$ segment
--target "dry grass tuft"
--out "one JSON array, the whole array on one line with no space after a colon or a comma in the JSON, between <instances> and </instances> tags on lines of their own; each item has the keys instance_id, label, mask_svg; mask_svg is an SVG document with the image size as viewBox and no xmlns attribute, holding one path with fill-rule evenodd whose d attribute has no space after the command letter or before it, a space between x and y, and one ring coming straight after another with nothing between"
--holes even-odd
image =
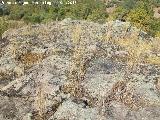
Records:
<instances>
[{"instance_id":1,"label":"dry grass tuft","mask_svg":"<svg viewBox=\"0 0 160 120\"><path fill-rule=\"evenodd\" d=\"M14 20L9 20L8 22L9 24L9 28L15 29L20 28L27 25L24 23L26 22Z\"/></svg>"},{"instance_id":2,"label":"dry grass tuft","mask_svg":"<svg viewBox=\"0 0 160 120\"><path fill-rule=\"evenodd\" d=\"M158 56L150 56L146 59L147 63L154 65L160 65L160 57Z\"/></svg>"},{"instance_id":3,"label":"dry grass tuft","mask_svg":"<svg viewBox=\"0 0 160 120\"><path fill-rule=\"evenodd\" d=\"M68 81L69 79L69 84L64 85L62 89L65 93L69 93L73 96L79 98L80 98L84 95L82 95L83 91L82 86L81 88L80 83L84 78L86 71L86 67L84 57L86 53L86 50L84 45L84 41L81 40L80 37L82 31L81 30L81 26L77 26L73 29L72 40L74 46L73 51L73 52L71 56L70 64L68 74L67 72Z\"/></svg>"},{"instance_id":4,"label":"dry grass tuft","mask_svg":"<svg viewBox=\"0 0 160 120\"><path fill-rule=\"evenodd\" d=\"M51 87L48 83L48 82L44 80L40 80L37 82L36 91L36 96L34 97L34 101L33 105L35 109L35 114L32 116L37 120L45 120L45 119L47 116L47 96L50 92L52 88L49 87Z\"/></svg>"},{"instance_id":5,"label":"dry grass tuft","mask_svg":"<svg viewBox=\"0 0 160 120\"><path fill-rule=\"evenodd\" d=\"M73 51L73 55L72 53L71 59L69 71L69 76L68 74L69 80L74 81L81 81L84 77L86 70L84 61L84 57L86 53L86 48L84 44L84 41L81 40L80 37L82 30L81 32L81 28L80 26L76 26L74 30L73 31L72 38L73 42L72 40L74 46Z\"/></svg>"},{"instance_id":6,"label":"dry grass tuft","mask_svg":"<svg viewBox=\"0 0 160 120\"><path fill-rule=\"evenodd\" d=\"M81 40L81 32L82 34L81 26L76 26L73 30L72 38L72 42L74 47L72 51L73 51L70 60L69 70L67 74L68 79L69 83L63 86L62 91L66 92L64 93L69 93L73 96L79 99L83 97L84 91L83 86L82 88L81 83L85 78L86 72L89 64L92 60L95 55L95 53L93 56L89 57L87 54L87 47L85 42L82 38Z\"/></svg>"},{"instance_id":7,"label":"dry grass tuft","mask_svg":"<svg viewBox=\"0 0 160 120\"><path fill-rule=\"evenodd\" d=\"M125 62L123 63L127 64L127 69L124 77L126 78L124 79L128 79L128 77L132 72L136 71L136 69L140 66L138 65L147 64L158 64L160 63L159 60L160 60L159 57L150 57L150 54L154 52L152 51L158 52L159 50L158 46L156 45L155 44L156 41L152 41L142 40L139 39L137 34L134 34L128 37L123 38L119 38L118 40L111 41L113 45L114 45L118 46L121 50L127 53L127 55L123 56L115 56L114 60L120 61L121 62Z\"/></svg>"},{"instance_id":8,"label":"dry grass tuft","mask_svg":"<svg viewBox=\"0 0 160 120\"><path fill-rule=\"evenodd\" d=\"M36 109L38 112L39 120L43 120L43 114L45 113L44 109L45 111L46 103L44 89L44 87L42 83L40 83L39 87L37 89L37 96L35 102Z\"/></svg>"}]
</instances>

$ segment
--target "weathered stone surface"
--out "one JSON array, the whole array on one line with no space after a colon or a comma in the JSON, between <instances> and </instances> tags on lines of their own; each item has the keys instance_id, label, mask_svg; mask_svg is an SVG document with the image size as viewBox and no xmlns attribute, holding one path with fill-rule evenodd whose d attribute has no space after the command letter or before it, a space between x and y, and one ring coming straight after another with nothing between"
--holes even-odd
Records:
<instances>
[{"instance_id":1,"label":"weathered stone surface","mask_svg":"<svg viewBox=\"0 0 160 120\"><path fill-rule=\"evenodd\" d=\"M73 119L78 120L82 120L82 119L86 120L84 119L91 120L95 120L101 117L98 115L98 111L94 108L83 108L82 106L75 103L69 100L62 103L62 104L55 113L54 116L53 116L48 120L62 119L75 120Z\"/></svg>"},{"instance_id":2,"label":"weathered stone surface","mask_svg":"<svg viewBox=\"0 0 160 120\"><path fill-rule=\"evenodd\" d=\"M117 57L122 58L127 57L129 53L119 46L112 44L117 40L125 38L130 38L133 34L138 36L138 30L129 23L118 21L112 21L105 24L101 24L90 22L67 19L60 22L54 22L49 24L33 25L20 28L16 30L9 30L3 34L3 40L0 40L0 53L1 51L0 60L0 120L60 120L64 119L75 120L152 120L159 120L160 116L160 66L146 64L140 65L132 72L129 74L127 79L125 75L128 71L127 63L116 60ZM145 33L139 35L139 39L150 40L155 38L146 38Z\"/></svg>"}]
</instances>

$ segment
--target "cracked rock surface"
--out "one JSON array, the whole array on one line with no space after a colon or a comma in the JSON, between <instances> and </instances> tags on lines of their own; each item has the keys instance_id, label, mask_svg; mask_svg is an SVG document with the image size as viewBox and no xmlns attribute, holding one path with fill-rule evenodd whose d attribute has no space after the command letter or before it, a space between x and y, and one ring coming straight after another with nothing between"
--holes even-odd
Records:
<instances>
[{"instance_id":1,"label":"cracked rock surface","mask_svg":"<svg viewBox=\"0 0 160 120\"><path fill-rule=\"evenodd\" d=\"M126 77L125 74L127 70L127 63L114 59L118 57L123 58L129 54L118 46L102 40L104 36L108 35L110 40L115 40L118 38L128 38L134 34L135 34L139 31L134 27L130 27L130 23L118 21L112 21L105 24L101 24L83 21L66 19L62 21L46 24L25 26L16 30L8 30L3 34L3 38L0 42L0 120L160 120L160 66L156 65L146 64L141 65ZM141 35L139 37L140 40L154 40L154 38Z\"/></svg>"}]
</instances>

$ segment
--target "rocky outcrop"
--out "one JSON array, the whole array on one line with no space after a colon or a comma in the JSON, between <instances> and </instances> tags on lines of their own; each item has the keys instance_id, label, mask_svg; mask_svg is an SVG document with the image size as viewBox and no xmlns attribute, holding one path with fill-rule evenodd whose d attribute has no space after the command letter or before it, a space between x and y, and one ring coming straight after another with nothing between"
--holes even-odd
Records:
<instances>
[{"instance_id":1,"label":"rocky outcrop","mask_svg":"<svg viewBox=\"0 0 160 120\"><path fill-rule=\"evenodd\" d=\"M3 120L60 120L109 120L158 120L160 117L160 89L159 85L160 69L159 65L145 64L139 65L136 69L126 76L128 69L128 64L123 61L118 61L118 58L125 58L129 53L119 46L114 44L116 40L129 38L130 39L132 35L137 35L139 40L151 41L155 38L148 37L143 31L143 34L139 34L139 30L133 27L128 23L118 21L114 21L103 24L66 19L65 20L44 25L37 25L25 26L19 29L9 30L3 34L3 38L0 42L0 106L0 119Z\"/></svg>"}]
</instances>

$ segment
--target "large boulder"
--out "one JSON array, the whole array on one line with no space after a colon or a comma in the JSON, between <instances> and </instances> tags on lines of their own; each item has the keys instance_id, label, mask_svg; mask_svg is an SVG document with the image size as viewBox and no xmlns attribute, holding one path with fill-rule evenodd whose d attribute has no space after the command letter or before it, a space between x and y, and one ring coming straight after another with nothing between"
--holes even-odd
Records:
<instances>
[{"instance_id":1,"label":"large boulder","mask_svg":"<svg viewBox=\"0 0 160 120\"><path fill-rule=\"evenodd\" d=\"M130 72L127 77L128 69L127 62L119 61L115 58L124 58L129 55L128 51L114 44L116 40L123 39L129 39L134 35L138 35L139 30L136 28L131 26L129 22L113 21L103 24L67 19L59 22L53 22L48 24L34 25L29 25L15 30L9 30L3 34L3 38L0 41L0 120L52 120L60 120L64 119L75 120L141 120L159 120L160 116L160 90L159 73L160 67L155 65L146 64L136 67L135 68L134 72ZM136 38L142 40L151 40L154 39L150 37L146 39L143 35Z\"/></svg>"}]
</instances>

